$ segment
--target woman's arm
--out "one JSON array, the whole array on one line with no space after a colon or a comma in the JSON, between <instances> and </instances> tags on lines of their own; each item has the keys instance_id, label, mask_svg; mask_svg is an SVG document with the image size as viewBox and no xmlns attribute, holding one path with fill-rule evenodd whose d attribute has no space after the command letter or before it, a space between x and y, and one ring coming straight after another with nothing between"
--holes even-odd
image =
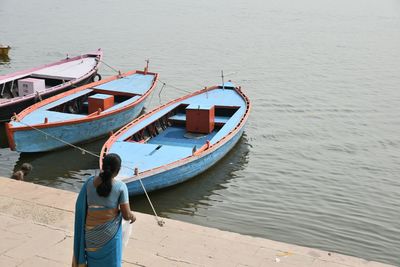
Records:
<instances>
[{"instance_id":1,"label":"woman's arm","mask_svg":"<svg viewBox=\"0 0 400 267\"><path fill-rule=\"evenodd\" d=\"M133 223L136 219L135 215L133 213L130 208L129 201L129 196L128 189L125 183L121 182L121 190L119 199L121 214L122 212L122 217L126 220L130 220L130 223Z\"/></svg>"},{"instance_id":2,"label":"woman's arm","mask_svg":"<svg viewBox=\"0 0 400 267\"><path fill-rule=\"evenodd\" d=\"M129 220L131 224L132 223L136 220L136 218L134 214L131 210L129 204L130 203L123 203L125 204L120 204L120 208L122 215L122 216L125 220Z\"/></svg>"}]
</instances>

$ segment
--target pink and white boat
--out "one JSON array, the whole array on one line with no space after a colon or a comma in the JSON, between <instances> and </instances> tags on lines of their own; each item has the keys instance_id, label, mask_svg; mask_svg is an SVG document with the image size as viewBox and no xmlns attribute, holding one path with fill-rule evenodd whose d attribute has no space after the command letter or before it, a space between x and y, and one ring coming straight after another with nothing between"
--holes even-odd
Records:
<instances>
[{"instance_id":1,"label":"pink and white boat","mask_svg":"<svg viewBox=\"0 0 400 267\"><path fill-rule=\"evenodd\" d=\"M68 58L49 64L43 66L16 72L11 74L0 76L0 121L8 121L14 113L18 113L29 106L44 99L80 85L85 84L94 80L96 75L100 78L97 73L103 54L102 50L98 49L97 51L70 58Z\"/></svg>"}]
</instances>

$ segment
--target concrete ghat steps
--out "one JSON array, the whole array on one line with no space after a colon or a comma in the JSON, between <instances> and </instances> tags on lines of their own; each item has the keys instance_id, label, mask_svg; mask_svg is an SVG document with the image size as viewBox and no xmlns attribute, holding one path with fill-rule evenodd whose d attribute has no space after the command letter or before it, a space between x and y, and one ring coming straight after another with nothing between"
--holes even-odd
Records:
<instances>
[{"instance_id":1,"label":"concrete ghat steps","mask_svg":"<svg viewBox=\"0 0 400 267\"><path fill-rule=\"evenodd\" d=\"M136 213L137 219L134 226L132 235L123 257L123 266L266 266L289 267L316 266L337 267L383 267L388 265L357 258L289 244L214 229L168 219L163 219L166 223L163 228L158 226L153 216L140 213ZM0 177L0 266L71 266L74 211L74 206L77 194L70 192Z\"/></svg>"}]
</instances>

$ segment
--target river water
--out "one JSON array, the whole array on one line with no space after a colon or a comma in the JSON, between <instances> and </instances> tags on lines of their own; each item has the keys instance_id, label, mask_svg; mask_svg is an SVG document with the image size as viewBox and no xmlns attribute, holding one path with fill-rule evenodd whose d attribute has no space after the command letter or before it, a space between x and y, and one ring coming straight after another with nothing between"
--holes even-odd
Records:
<instances>
[{"instance_id":1,"label":"river water","mask_svg":"<svg viewBox=\"0 0 400 267\"><path fill-rule=\"evenodd\" d=\"M167 217L236 232L362 257L368 259L400 265L400 6L399 0L216 0L192 1L188 0L120 1L0 0L0 42L12 45L10 60L1 62L0 75L57 60L67 54L74 55L102 47L105 54L104 61L122 71L144 67L146 59L150 58L150 70L160 72L160 79L168 85L158 98L160 86L148 102L147 109L192 91L221 82L220 73L223 69L226 77L241 85L252 101L253 109L244 135L236 147L218 165L187 183L150 195L159 214ZM78 192L85 178L98 172L97 159L71 149L31 155L21 155L5 148L0 150L0 175L8 176L24 162L31 162L34 168L27 181ZM136 197L131 200L135 210L152 213L144 197ZM89 150L99 152L104 139L83 145ZM103 65L100 73L104 76L115 74L113 70Z\"/></svg>"}]
</instances>

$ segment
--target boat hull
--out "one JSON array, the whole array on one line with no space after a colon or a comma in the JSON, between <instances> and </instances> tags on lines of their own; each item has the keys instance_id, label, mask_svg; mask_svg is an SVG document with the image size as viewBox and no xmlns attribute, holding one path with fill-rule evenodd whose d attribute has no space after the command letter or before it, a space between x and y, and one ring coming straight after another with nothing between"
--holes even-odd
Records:
<instances>
[{"instance_id":1,"label":"boat hull","mask_svg":"<svg viewBox=\"0 0 400 267\"><path fill-rule=\"evenodd\" d=\"M47 127L41 127L40 131L35 129L25 130L18 130L17 128L12 130L13 138L16 150L20 152L42 152L54 150L64 147L66 144L54 138L57 138L72 144L88 141L110 133L126 124L138 116L144 107L145 99L136 105L122 112L109 115L102 118L89 121L86 122L70 123L63 125ZM45 134L48 134L47 138Z\"/></svg>"},{"instance_id":2,"label":"boat hull","mask_svg":"<svg viewBox=\"0 0 400 267\"><path fill-rule=\"evenodd\" d=\"M4 98L0 97L0 122L9 121L14 113L18 113L37 102L71 89L85 84L92 81L95 75L96 76L103 54L104 53L100 49L95 52L82 55L71 58L64 59L60 61L42 66L5 75L0 75L0 80L2 95L6 84L12 82L12 84L23 78L34 74L40 76L37 78L46 79L46 78L51 79L62 80L63 82L40 92L40 97L36 94L32 94L24 96L18 96L11 98ZM68 68L63 72L56 69L64 64L70 64L91 58L96 59L96 64L90 63L86 66L78 68L71 68L70 70L74 69L78 71L78 75L72 71L72 73L67 72ZM72 75L70 80L64 80L63 74ZM59 71L58 74L60 77L54 75L54 71ZM40 71L46 71L43 73Z\"/></svg>"},{"instance_id":3,"label":"boat hull","mask_svg":"<svg viewBox=\"0 0 400 267\"><path fill-rule=\"evenodd\" d=\"M10 102L3 105L0 104L0 122L4 122L9 121L15 112L17 114L28 107L36 103L40 100L33 96L32 97L19 99L16 101ZM73 85L67 84L65 85L45 93L41 94L41 99L43 100L63 92L68 91L68 90L79 86L84 85L92 81L94 77L97 73L97 70L89 76L83 79L72 84Z\"/></svg>"},{"instance_id":4,"label":"boat hull","mask_svg":"<svg viewBox=\"0 0 400 267\"><path fill-rule=\"evenodd\" d=\"M142 178L142 182L147 192L149 192L163 188L169 187L186 181L200 174L210 168L225 156L237 143L242 135L244 130L244 126L239 130L226 142L212 151L194 160L183 162L178 166L165 171L160 172L153 175ZM128 189L130 195L136 195L143 194L144 192L139 180L137 180L130 182L126 182Z\"/></svg>"}]
</instances>

